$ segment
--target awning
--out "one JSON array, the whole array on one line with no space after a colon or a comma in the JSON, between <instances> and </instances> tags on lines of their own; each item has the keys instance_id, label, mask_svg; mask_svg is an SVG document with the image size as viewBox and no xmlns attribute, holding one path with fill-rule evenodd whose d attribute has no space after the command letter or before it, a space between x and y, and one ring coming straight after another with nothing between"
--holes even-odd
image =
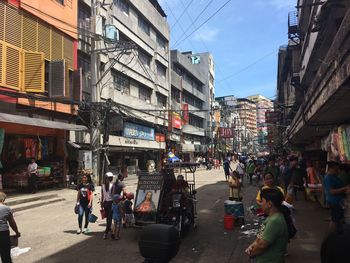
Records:
<instances>
[{"instance_id":1,"label":"awning","mask_svg":"<svg viewBox=\"0 0 350 263\"><path fill-rule=\"evenodd\" d=\"M0 122L14 123L18 124L35 126L48 128L55 129L66 130L77 131L81 131L88 130L88 128L84 126L80 125L71 124L57 121L52 121L35 118L33 118L22 116L3 113L0 113Z\"/></svg>"}]
</instances>

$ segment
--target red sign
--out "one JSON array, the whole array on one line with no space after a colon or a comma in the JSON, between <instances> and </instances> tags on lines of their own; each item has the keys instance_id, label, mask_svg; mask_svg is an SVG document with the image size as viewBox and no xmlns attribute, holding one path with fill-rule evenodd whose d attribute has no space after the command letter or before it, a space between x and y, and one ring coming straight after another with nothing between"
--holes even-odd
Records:
<instances>
[{"instance_id":1,"label":"red sign","mask_svg":"<svg viewBox=\"0 0 350 263\"><path fill-rule=\"evenodd\" d=\"M182 125L182 123L180 114L173 112L172 117L172 127L177 129L181 129Z\"/></svg>"},{"instance_id":2,"label":"red sign","mask_svg":"<svg viewBox=\"0 0 350 263\"><path fill-rule=\"evenodd\" d=\"M223 138L233 138L233 129L231 128L220 128L220 137Z\"/></svg>"},{"instance_id":3,"label":"red sign","mask_svg":"<svg viewBox=\"0 0 350 263\"><path fill-rule=\"evenodd\" d=\"M189 109L188 104L182 104L182 114L183 118L182 121L183 125L188 124L189 120L189 111L188 111Z\"/></svg>"}]
</instances>

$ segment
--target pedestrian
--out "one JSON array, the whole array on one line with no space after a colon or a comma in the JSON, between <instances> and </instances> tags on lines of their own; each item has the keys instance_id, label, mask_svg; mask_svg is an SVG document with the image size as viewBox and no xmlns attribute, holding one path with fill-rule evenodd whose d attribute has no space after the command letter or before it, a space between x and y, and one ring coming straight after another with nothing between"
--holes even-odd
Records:
<instances>
[{"instance_id":1,"label":"pedestrian","mask_svg":"<svg viewBox=\"0 0 350 263\"><path fill-rule=\"evenodd\" d=\"M13 214L10 208L4 204L6 198L6 194L4 192L0 192L0 255L2 263L10 263L12 262L11 255L11 245L10 238L9 225L16 234L17 238L21 236L20 232L18 230L17 225L13 216Z\"/></svg>"},{"instance_id":2,"label":"pedestrian","mask_svg":"<svg viewBox=\"0 0 350 263\"><path fill-rule=\"evenodd\" d=\"M123 198L126 194L126 192L125 183L123 182L124 178L122 174L118 174L117 179L113 186L113 195L117 194L122 196Z\"/></svg>"},{"instance_id":3,"label":"pedestrian","mask_svg":"<svg viewBox=\"0 0 350 263\"><path fill-rule=\"evenodd\" d=\"M263 212L268 216L262 225L260 231L255 240L245 251L256 263L283 263L288 241L288 231L286 222L284 216L280 211L283 200L283 196L280 191L274 188L269 189L264 189L261 193Z\"/></svg>"},{"instance_id":4,"label":"pedestrian","mask_svg":"<svg viewBox=\"0 0 350 263\"><path fill-rule=\"evenodd\" d=\"M240 194L241 190L241 185L239 180L239 176L237 172L235 171L233 171L230 175L228 182L230 192L229 195L229 200L234 201L241 201L242 199Z\"/></svg>"},{"instance_id":5,"label":"pedestrian","mask_svg":"<svg viewBox=\"0 0 350 263\"><path fill-rule=\"evenodd\" d=\"M101 207L104 211L106 216L106 228L103 237L103 239L107 239L108 235L108 234L111 230L112 218L112 211L113 185L112 181L114 176L110 171L105 174L105 178L104 183L101 188Z\"/></svg>"},{"instance_id":6,"label":"pedestrian","mask_svg":"<svg viewBox=\"0 0 350 263\"><path fill-rule=\"evenodd\" d=\"M124 214L122 204L121 205L122 196L115 194L114 196L113 194L112 212L113 226L113 230L111 236L111 237L114 241L115 239L118 240L120 239L120 230L122 222L123 214Z\"/></svg>"},{"instance_id":7,"label":"pedestrian","mask_svg":"<svg viewBox=\"0 0 350 263\"><path fill-rule=\"evenodd\" d=\"M328 170L324 180L324 184L326 199L326 201L330 208L331 216L331 220L329 228L329 232L342 232L342 226L344 219L344 211L342 205L343 201L345 197L345 193L350 190L350 185L344 186L341 180L338 176L338 169L339 165L335 162L327 162Z\"/></svg>"},{"instance_id":8,"label":"pedestrian","mask_svg":"<svg viewBox=\"0 0 350 263\"><path fill-rule=\"evenodd\" d=\"M36 193L37 189L37 170L38 166L36 162L35 163L35 158L31 158L31 161L27 168L28 172L29 182L29 192L33 194Z\"/></svg>"},{"instance_id":9,"label":"pedestrian","mask_svg":"<svg viewBox=\"0 0 350 263\"><path fill-rule=\"evenodd\" d=\"M251 185L252 183L253 177L256 167L253 160L249 160L248 164L246 168L246 171L249 177L249 181Z\"/></svg>"},{"instance_id":10,"label":"pedestrian","mask_svg":"<svg viewBox=\"0 0 350 263\"><path fill-rule=\"evenodd\" d=\"M88 176L84 174L82 177L82 181L77 187L78 192L77 195L77 201L76 206L78 213L78 225L79 227L77 231L77 234L83 233L85 234L89 232L88 227L89 221L89 217L91 213L93 198L94 187L92 183L88 181ZM84 229L82 229L83 218L85 215L85 220Z\"/></svg>"},{"instance_id":11,"label":"pedestrian","mask_svg":"<svg viewBox=\"0 0 350 263\"><path fill-rule=\"evenodd\" d=\"M132 209L133 204L132 200L134 199L134 193L131 192L126 194L126 201L125 199L124 204L125 220L125 225L128 227L130 227L134 225L134 217Z\"/></svg>"},{"instance_id":12,"label":"pedestrian","mask_svg":"<svg viewBox=\"0 0 350 263\"><path fill-rule=\"evenodd\" d=\"M274 156L271 156L268 161L268 165L265 168L264 174L265 173L271 173L273 176L275 181L275 185L280 185L278 186L282 185L280 176L281 178L280 166L279 168L276 164L276 160Z\"/></svg>"},{"instance_id":13,"label":"pedestrian","mask_svg":"<svg viewBox=\"0 0 350 263\"><path fill-rule=\"evenodd\" d=\"M269 172L268 172L263 175L263 185L259 190L256 197L256 201L258 205L261 205L262 203L261 192L266 189L270 189L273 188L278 189L282 194L284 198L285 194L283 188L280 187L275 184L274 176Z\"/></svg>"},{"instance_id":14,"label":"pedestrian","mask_svg":"<svg viewBox=\"0 0 350 263\"><path fill-rule=\"evenodd\" d=\"M225 176L225 180L228 181L230 174L231 171L232 173L232 169L230 165L230 159L228 154L225 160L224 159L223 165Z\"/></svg>"},{"instance_id":15,"label":"pedestrian","mask_svg":"<svg viewBox=\"0 0 350 263\"><path fill-rule=\"evenodd\" d=\"M245 171L245 166L243 162L241 161L243 160L239 160L238 165L237 163L236 173L237 171L242 187L243 185L243 183Z\"/></svg>"}]
</instances>

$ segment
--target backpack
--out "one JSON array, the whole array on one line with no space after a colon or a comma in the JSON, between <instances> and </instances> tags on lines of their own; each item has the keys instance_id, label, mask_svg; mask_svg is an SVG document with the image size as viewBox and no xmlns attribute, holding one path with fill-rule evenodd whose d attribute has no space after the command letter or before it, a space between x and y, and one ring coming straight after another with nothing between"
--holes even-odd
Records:
<instances>
[{"instance_id":1,"label":"backpack","mask_svg":"<svg viewBox=\"0 0 350 263\"><path fill-rule=\"evenodd\" d=\"M294 238L297 232L297 230L294 224L293 219L291 216L291 213L288 207L284 205L282 205L281 208L281 212L283 215L285 219L287 225L288 235L288 239L290 239Z\"/></svg>"}]
</instances>

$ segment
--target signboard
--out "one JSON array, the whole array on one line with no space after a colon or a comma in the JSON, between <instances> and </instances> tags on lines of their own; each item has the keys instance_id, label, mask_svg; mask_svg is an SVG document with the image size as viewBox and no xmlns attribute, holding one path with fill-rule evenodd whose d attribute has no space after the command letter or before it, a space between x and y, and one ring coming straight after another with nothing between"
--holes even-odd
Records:
<instances>
[{"instance_id":1,"label":"signboard","mask_svg":"<svg viewBox=\"0 0 350 263\"><path fill-rule=\"evenodd\" d=\"M181 129L182 127L182 123L180 114L179 114L175 112L173 112L172 117L172 127L177 129Z\"/></svg>"},{"instance_id":2,"label":"signboard","mask_svg":"<svg viewBox=\"0 0 350 263\"><path fill-rule=\"evenodd\" d=\"M231 128L220 128L220 138L233 138L233 129Z\"/></svg>"},{"instance_id":3,"label":"signboard","mask_svg":"<svg viewBox=\"0 0 350 263\"><path fill-rule=\"evenodd\" d=\"M196 55L195 56L191 56L192 65L193 64L199 64L200 62L200 56Z\"/></svg>"},{"instance_id":4,"label":"signboard","mask_svg":"<svg viewBox=\"0 0 350 263\"><path fill-rule=\"evenodd\" d=\"M155 139L155 132L154 128L144 126L132 123L125 122L127 123L124 124L124 137L140 139L154 141Z\"/></svg>"},{"instance_id":5,"label":"signboard","mask_svg":"<svg viewBox=\"0 0 350 263\"><path fill-rule=\"evenodd\" d=\"M189 108L188 104L182 104L182 115L183 117L182 121L183 125L190 123L189 122Z\"/></svg>"},{"instance_id":6,"label":"signboard","mask_svg":"<svg viewBox=\"0 0 350 263\"><path fill-rule=\"evenodd\" d=\"M151 174L145 173L147 174L140 174L138 177L138 185L135 204L134 210L135 220L138 222L156 222L156 215L159 204L161 191L163 183L163 177L159 174Z\"/></svg>"}]
</instances>

